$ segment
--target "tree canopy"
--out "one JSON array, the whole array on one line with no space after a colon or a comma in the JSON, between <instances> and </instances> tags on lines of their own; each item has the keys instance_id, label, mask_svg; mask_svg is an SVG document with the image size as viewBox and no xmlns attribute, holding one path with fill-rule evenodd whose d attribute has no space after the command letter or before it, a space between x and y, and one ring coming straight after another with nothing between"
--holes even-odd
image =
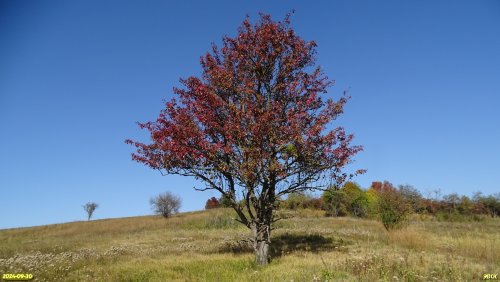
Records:
<instances>
[{"instance_id":1,"label":"tree canopy","mask_svg":"<svg viewBox=\"0 0 500 282\"><path fill-rule=\"evenodd\" d=\"M327 129L328 125L340 115L349 97L345 94L336 100L322 98L333 83L315 63L316 42L301 39L290 26L290 14L281 22L274 22L269 15L261 14L258 22L253 25L247 17L239 28L236 37L224 37L222 47L212 46L212 50L201 57L202 76L180 79L184 87L173 89L178 98L167 102L156 121L140 123L140 127L149 130L152 142L148 144L129 140L125 141L138 149L133 155L133 159L168 174L176 174L195 177L207 185L200 190L215 189L230 201L239 216L238 220L254 231L256 248L265 248L269 242L270 227L276 202L279 197L290 193L325 188L333 181L341 183L350 176L342 170L363 147L350 145L354 135L347 134L342 127ZM268 261L266 253L257 261L263 265ZM245 206L237 204L237 198L244 199Z\"/></svg>"}]
</instances>

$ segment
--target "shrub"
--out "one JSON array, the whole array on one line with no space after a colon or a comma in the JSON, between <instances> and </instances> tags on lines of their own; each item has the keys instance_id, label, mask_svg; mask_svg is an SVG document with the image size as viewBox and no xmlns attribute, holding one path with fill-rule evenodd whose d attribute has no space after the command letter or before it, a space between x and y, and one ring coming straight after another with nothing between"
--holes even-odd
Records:
<instances>
[{"instance_id":1,"label":"shrub","mask_svg":"<svg viewBox=\"0 0 500 282\"><path fill-rule=\"evenodd\" d=\"M309 199L309 197L303 193L292 193L288 195L288 196L280 205L280 207L282 207L286 209L295 210L301 208L306 208L308 204L306 204Z\"/></svg>"},{"instance_id":2,"label":"shrub","mask_svg":"<svg viewBox=\"0 0 500 282\"><path fill-rule=\"evenodd\" d=\"M220 207L227 208L228 208L232 207L231 203L231 199L225 195L223 194L219 200Z\"/></svg>"},{"instance_id":3,"label":"shrub","mask_svg":"<svg viewBox=\"0 0 500 282\"><path fill-rule=\"evenodd\" d=\"M323 198L325 205L327 216L344 216L348 214L358 217L365 217L368 215L369 207L369 200L366 192L361 189L359 185L353 182L347 182L341 189L337 190L333 187L329 189L323 193Z\"/></svg>"},{"instance_id":4,"label":"shrub","mask_svg":"<svg viewBox=\"0 0 500 282\"><path fill-rule=\"evenodd\" d=\"M422 195L417 189L410 185L399 185L398 187L398 191L402 196L406 202L410 204L411 207L413 212L420 213L424 211L425 211L426 207L423 201L424 200Z\"/></svg>"},{"instance_id":5,"label":"shrub","mask_svg":"<svg viewBox=\"0 0 500 282\"><path fill-rule=\"evenodd\" d=\"M305 202L306 207L312 209L320 210L324 209L324 206L325 204L322 198L312 198Z\"/></svg>"},{"instance_id":6,"label":"shrub","mask_svg":"<svg viewBox=\"0 0 500 282\"><path fill-rule=\"evenodd\" d=\"M500 216L500 193L494 195L484 196L478 195L474 197L477 199L475 199L479 206L480 206L492 217L496 217Z\"/></svg>"},{"instance_id":7,"label":"shrub","mask_svg":"<svg viewBox=\"0 0 500 282\"><path fill-rule=\"evenodd\" d=\"M219 208L220 206L220 204L217 198L213 197L211 198L206 201L205 208L206 209L208 210L209 209Z\"/></svg>"},{"instance_id":8,"label":"shrub","mask_svg":"<svg viewBox=\"0 0 500 282\"><path fill-rule=\"evenodd\" d=\"M377 218L379 217L378 212L378 206L379 194L375 189L371 188L365 192L365 194L367 202L367 212L369 217L373 218Z\"/></svg>"},{"instance_id":9,"label":"shrub","mask_svg":"<svg viewBox=\"0 0 500 282\"><path fill-rule=\"evenodd\" d=\"M368 205L368 200L365 193L357 183L351 182L347 182L341 189L345 194L347 211L352 215L358 217L364 217L367 215Z\"/></svg>"},{"instance_id":10,"label":"shrub","mask_svg":"<svg viewBox=\"0 0 500 282\"><path fill-rule=\"evenodd\" d=\"M485 219L479 215L470 215L462 214L458 211L456 210L452 210L450 211L440 211L436 213L435 217L437 221L456 222L465 222L478 221L482 221Z\"/></svg>"},{"instance_id":11,"label":"shrub","mask_svg":"<svg viewBox=\"0 0 500 282\"><path fill-rule=\"evenodd\" d=\"M386 230L390 230L399 228L403 226L407 221L411 210L411 206L407 203L402 195L397 191L393 189L387 189L379 193L378 206L378 212L381 220Z\"/></svg>"},{"instance_id":12,"label":"shrub","mask_svg":"<svg viewBox=\"0 0 500 282\"><path fill-rule=\"evenodd\" d=\"M339 190L336 190L332 188L324 192L322 196L325 204L326 214L328 216L346 216L347 212L346 203L347 203L346 196L344 192Z\"/></svg>"}]
</instances>

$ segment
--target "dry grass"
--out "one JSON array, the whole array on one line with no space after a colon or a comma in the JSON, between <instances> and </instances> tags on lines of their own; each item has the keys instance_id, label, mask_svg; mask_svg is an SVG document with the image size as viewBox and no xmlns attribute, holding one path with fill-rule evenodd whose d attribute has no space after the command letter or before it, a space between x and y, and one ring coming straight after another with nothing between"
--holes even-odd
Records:
<instances>
[{"instance_id":1,"label":"dry grass","mask_svg":"<svg viewBox=\"0 0 500 282\"><path fill-rule=\"evenodd\" d=\"M500 219L491 219L480 222L440 222L428 220L414 220L404 229L387 233L380 223L374 221L350 218L325 218L317 211L300 211L287 213L291 218L280 221L273 234L272 261L268 267L258 267L253 262L253 255L245 241L248 231L242 226L231 220L232 211L220 209L202 212L185 213L166 220L160 217L150 216L80 222L0 231L0 273L33 273L38 281L400 281L467 281L480 279L484 273L500 273Z\"/></svg>"}]
</instances>

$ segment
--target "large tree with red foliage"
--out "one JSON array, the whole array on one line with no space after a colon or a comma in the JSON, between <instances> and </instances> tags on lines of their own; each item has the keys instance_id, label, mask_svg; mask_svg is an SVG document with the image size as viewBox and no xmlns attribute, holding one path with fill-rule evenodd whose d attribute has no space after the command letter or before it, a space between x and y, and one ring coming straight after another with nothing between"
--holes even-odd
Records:
<instances>
[{"instance_id":1,"label":"large tree with red foliage","mask_svg":"<svg viewBox=\"0 0 500 282\"><path fill-rule=\"evenodd\" d=\"M168 102L156 121L140 123L140 127L149 130L152 142L148 144L129 140L125 141L136 146L137 152L133 154L133 159L165 173L196 177L207 185L199 190L214 189L230 200L240 222L252 231L257 264L268 264L271 226L278 199L290 193L324 188L331 183L322 180L343 181L349 176L341 170L362 147L349 145L354 135L348 134L340 127L327 130L327 125L341 114L348 97L344 95L337 100L325 100L321 97L332 83L315 64L315 42L302 40L290 26L289 15L281 22L274 22L270 16L262 14L257 24L251 24L248 18L240 25L236 38L224 37L222 48L213 45L212 51L201 57L202 76L182 79L183 88L173 88L178 97Z\"/></svg>"}]
</instances>

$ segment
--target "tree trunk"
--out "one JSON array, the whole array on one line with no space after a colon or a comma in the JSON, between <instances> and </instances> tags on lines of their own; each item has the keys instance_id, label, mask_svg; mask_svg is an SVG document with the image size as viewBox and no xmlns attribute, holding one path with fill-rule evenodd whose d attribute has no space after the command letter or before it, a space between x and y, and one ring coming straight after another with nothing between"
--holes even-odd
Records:
<instances>
[{"instance_id":1,"label":"tree trunk","mask_svg":"<svg viewBox=\"0 0 500 282\"><path fill-rule=\"evenodd\" d=\"M269 262L269 256L270 234L270 226L265 224L260 224L254 223L252 227L252 231L254 242L255 261L259 265L267 265Z\"/></svg>"}]
</instances>

